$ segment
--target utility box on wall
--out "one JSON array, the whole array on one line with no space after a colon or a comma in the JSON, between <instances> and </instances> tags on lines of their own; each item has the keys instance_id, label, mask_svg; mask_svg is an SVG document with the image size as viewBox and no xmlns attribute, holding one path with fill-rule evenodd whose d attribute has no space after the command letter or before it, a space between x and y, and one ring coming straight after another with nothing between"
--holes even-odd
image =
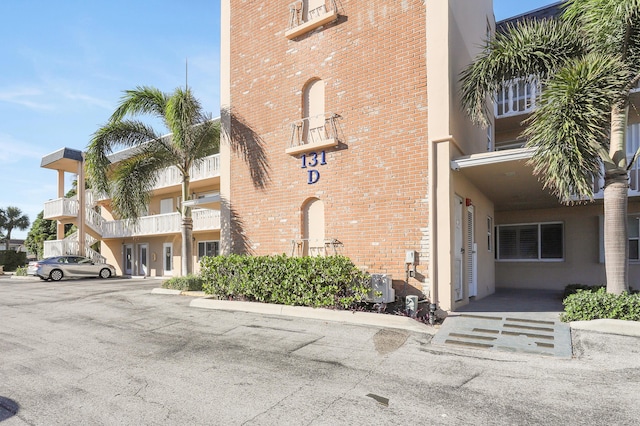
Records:
<instances>
[{"instance_id":1,"label":"utility box on wall","mask_svg":"<svg viewBox=\"0 0 640 426\"><path fill-rule=\"evenodd\" d=\"M395 291L392 286L392 276L388 274L371 274L371 288L367 298L369 302L378 303L390 303L395 301Z\"/></svg>"}]
</instances>

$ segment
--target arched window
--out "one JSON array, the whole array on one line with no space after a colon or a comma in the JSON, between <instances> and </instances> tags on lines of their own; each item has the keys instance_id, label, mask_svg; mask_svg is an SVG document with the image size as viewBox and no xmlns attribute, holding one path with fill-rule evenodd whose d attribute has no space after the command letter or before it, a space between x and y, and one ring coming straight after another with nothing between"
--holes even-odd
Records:
<instances>
[{"instance_id":1,"label":"arched window","mask_svg":"<svg viewBox=\"0 0 640 426\"><path fill-rule=\"evenodd\" d=\"M323 80L318 79L314 79L307 84L303 92L303 118L304 122L303 135L303 139L304 143L311 143L321 141L327 139L325 128L325 85Z\"/></svg>"},{"instance_id":2,"label":"arched window","mask_svg":"<svg viewBox=\"0 0 640 426\"><path fill-rule=\"evenodd\" d=\"M304 246L303 255L308 256L322 256L326 254L325 245L325 231L324 208L324 203L317 198L311 198L303 204L302 210L303 222L303 236Z\"/></svg>"}]
</instances>

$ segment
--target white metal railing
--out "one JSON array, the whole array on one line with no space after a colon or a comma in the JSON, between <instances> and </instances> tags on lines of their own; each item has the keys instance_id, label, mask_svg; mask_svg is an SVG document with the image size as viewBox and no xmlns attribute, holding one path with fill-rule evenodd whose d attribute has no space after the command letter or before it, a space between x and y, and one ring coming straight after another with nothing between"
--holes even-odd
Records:
<instances>
[{"instance_id":1,"label":"white metal railing","mask_svg":"<svg viewBox=\"0 0 640 426\"><path fill-rule=\"evenodd\" d=\"M289 23L288 28L291 29L301 25L309 21L337 10L337 8L335 0L297 0L289 5Z\"/></svg>"},{"instance_id":2,"label":"white metal railing","mask_svg":"<svg viewBox=\"0 0 640 426\"><path fill-rule=\"evenodd\" d=\"M201 162L192 166L190 170L190 177L191 181L195 181L219 176L220 170L220 157L218 153L214 155L203 158ZM171 166L158 172L158 179L154 188L155 189L164 188L170 186L178 185L182 183L182 176L177 167Z\"/></svg>"},{"instance_id":3,"label":"white metal railing","mask_svg":"<svg viewBox=\"0 0 640 426\"><path fill-rule=\"evenodd\" d=\"M66 238L62 240L44 241L44 247L43 254L44 258L55 256L68 255L81 255L76 232L75 239ZM106 263L106 258L99 253L90 248L90 244L86 241L83 256L90 258L97 263Z\"/></svg>"},{"instance_id":4,"label":"white metal railing","mask_svg":"<svg viewBox=\"0 0 640 426\"><path fill-rule=\"evenodd\" d=\"M44 209L43 218L46 219L64 216L73 217L77 217L78 213L78 203L77 198L73 197L71 198L60 198L52 200L45 202Z\"/></svg>"},{"instance_id":5,"label":"white metal railing","mask_svg":"<svg viewBox=\"0 0 640 426\"><path fill-rule=\"evenodd\" d=\"M337 122L338 115L330 112L327 113L301 119L291 123L291 134L289 144L289 148L305 145L312 143L330 139L338 139Z\"/></svg>"},{"instance_id":6,"label":"white metal railing","mask_svg":"<svg viewBox=\"0 0 640 426\"><path fill-rule=\"evenodd\" d=\"M338 248L341 244L336 238L322 239L315 239L301 238L291 240L291 256L293 257L312 256L310 257L333 255L338 255Z\"/></svg>"},{"instance_id":7,"label":"white metal railing","mask_svg":"<svg viewBox=\"0 0 640 426\"><path fill-rule=\"evenodd\" d=\"M180 213L171 213L147 216L139 218L135 224L130 221L124 220L106 221L103 225L103 238L121 238L148 235L156 235L176 233L180 233L182 222ZM213 230L220 229L220 212L217 210L195 210L192 212L193 222L193 230L197 231L202 230Z\"/></svg>"},{"instance_id":8,"label":"white metal railing","mask_svg":"<svg viewBox=\"0 0 640 426\"><path fill-rule=\"evenodd\" d=\"M504 82L496 92L496 101L494 105L495 118L499 118L532 112L536 106L536 102L541 92L541 85L539 79L535 76L531 76L524 78L519 78Z\"/></svg>"}]
</instances>

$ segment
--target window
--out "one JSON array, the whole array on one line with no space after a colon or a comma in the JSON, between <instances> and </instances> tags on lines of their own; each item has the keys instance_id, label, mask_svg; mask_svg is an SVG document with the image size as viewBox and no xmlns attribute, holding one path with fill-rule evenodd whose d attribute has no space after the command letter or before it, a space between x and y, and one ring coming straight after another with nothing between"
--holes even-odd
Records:
<instances>
[{"instance_id":1,"label":"window","mask_svg":"<svg viewBox=\"0 0 640 426\"><path fill-rule=\"evenodd\" d=\"M564 246L563 241L563 223L541 223L537 224L503 225L497 227L497 260L528 260L532 261L561 260L563 259Z\"/></svg>"},{"instance_id":2,"label":"window","mask_svg":"<svg viewBox=\"0 0 640 426\"><path fill-rule=\"evenodd\" d=\"M198 243L198 260L205 256L219 256L219 241L202 241Z\"/></svg>"},{"instance_id":3,"label":"window","mask_svg":"<svg viewBox=\"0 0 640 426\"><path fill-rule=\"evenodd\" d=\"M636 217L628 218L628 227L629 249L629 260L640 260L640 218Z\"/></svg>"},{"instance_id":4,"label":"window","mask_svg":"<svg viewBox=\"0 0 640 426\"><path fill-rule=\"evenodd\" d=\"M173 204L173 200L172 198L169 198L165 199L161 199L160 202L160 214L164 214L173 213L174 211Z\"/></svg>"}]
</instances>

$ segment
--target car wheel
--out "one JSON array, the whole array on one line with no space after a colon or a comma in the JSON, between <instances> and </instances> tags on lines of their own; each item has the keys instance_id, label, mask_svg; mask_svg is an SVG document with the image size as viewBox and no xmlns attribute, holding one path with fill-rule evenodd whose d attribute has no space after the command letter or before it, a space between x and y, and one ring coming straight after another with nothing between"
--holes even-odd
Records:
<instances>
[{"instance_id":1,"label":"car wheel","mask_svg":"<svg viewBox=\"0 0 640 426\"><path fill-rule=\"evenodd\" d=\"M111 277L111 272L108 268L104 268L100 271L99 275L101 278L106 279Z\"/></svg>"},{"instance_id":2,"label":"car wheel","mask_svg":"<svg viewBox=\"0 0 640 426\"><path fill-rule=\"evenodd\" d=\"M54 281L58 281L62 279L63 275L63 273L61 270L57 269L56 269L52 271L51 270L49 277L50 279Z\"/></svg>"}]
</instances>

